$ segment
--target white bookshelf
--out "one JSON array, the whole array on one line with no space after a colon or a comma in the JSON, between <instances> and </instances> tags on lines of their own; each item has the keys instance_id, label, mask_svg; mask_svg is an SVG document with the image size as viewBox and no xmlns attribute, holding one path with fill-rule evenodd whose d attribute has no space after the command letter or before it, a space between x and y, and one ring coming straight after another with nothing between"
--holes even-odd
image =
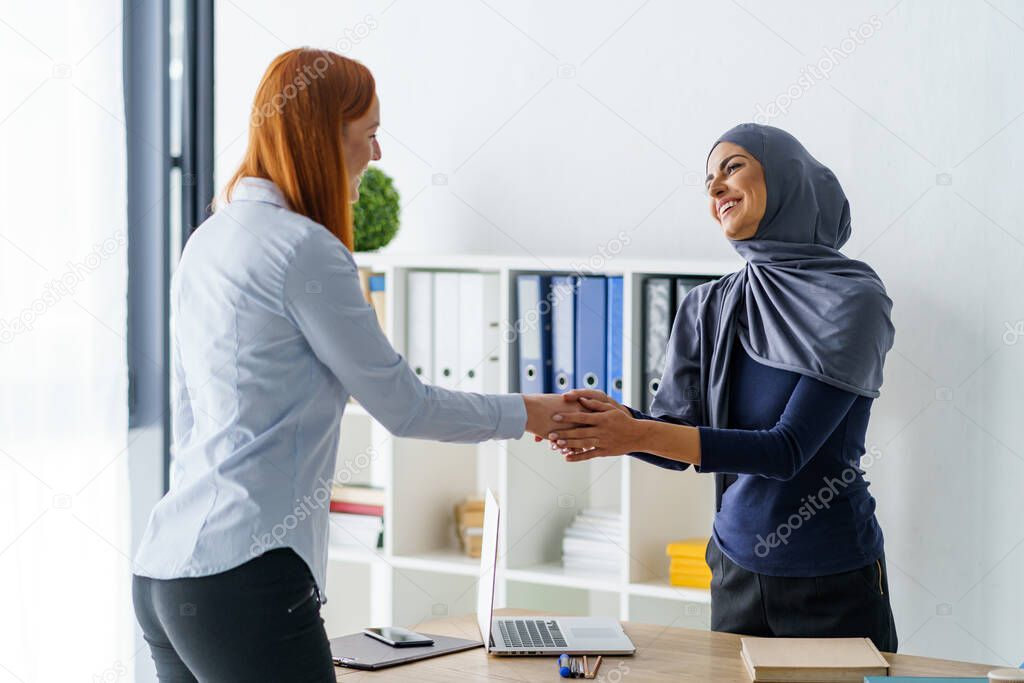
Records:
<instances>
[{"instance_id":1,"label":"white bookshelf","mask_svg":"<svg viewBox=\"0 0 1024 683\"><path fill-rule=\"evenodd\" d=\"M331 549L324 617L329 637L350 633L372 623L411 626L438 616L473 612L480 564L458 552L451 509L457 501L491 487L503 507L495 606L550 610L566 614L594 614L646 622L705 628L709 622L709 591L669 586L665 544L671 540L710 535L714 497L712 477L661 469L627 457L603 458L582 464L565 463L560 455L528 435L519 440L466 445L393 437L361 406L349 405L343 419L337 469L355 481L386 487L384 549ZM512 295L516 276L521 273L577 273L578 262L565 258L521 259L501 257L356 254L358 263L386 276L386 332L398 351L404 353L407 273L412 270L485 272L499 275L499 311L502 321L515 320ZM742 262L610 260L604 268L586 268L587 273L624 276L624 403L641 408L648 404L639 380L641 357L641 286L645 275L720 275L737 269ZM580 574L561 567L561 535L578 511L587 507L615 509L622 514L624 537L620 575ZM496 393L514 392L517 360L514 346L503 344L499 351L501 371Z\"/></svg>"}]
</instances>

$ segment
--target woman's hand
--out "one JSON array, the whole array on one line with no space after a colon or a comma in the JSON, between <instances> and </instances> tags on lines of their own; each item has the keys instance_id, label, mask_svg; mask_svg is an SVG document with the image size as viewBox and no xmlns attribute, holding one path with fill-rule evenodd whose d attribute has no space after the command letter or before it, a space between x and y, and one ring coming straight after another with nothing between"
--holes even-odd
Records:
<instances>
[{"instance_id":1,"label":"woman's hand","mask_svg":"<svg viewBox=\"0 0 1024 683\"><path fill-rule=\"evenodd\" d=\"M599 390L587 389L574 389L562 395L564 401L569 402L576 402L581 398L591 399L605 403L622 411L632 418L632 414L628 408L616 401L604 392Z\"/></svg>"},{"instance_id":2,"label":"woman's hand","mask_svg":"<svg viewBox=\"0 0 1024 683\"><path fill-rule=\"evenodd\" d=\"M577 390L563 395L564 401L577 401L586 411L565 412L554 415L553 420L565 426L554 430L548 436L553 448L561 451L568 462L580 462L596 457L618 455L642 449L641 441L645 433L644 421L634 419L628 409L601 392L592 390Z\"/></svg>"},{"instance_id":3,"label":"woman's hand","mask_svg":"<svg viewBox=\"0 0 1024 683\"><path fill-rule=\"evenodd\" d=\"M581 405L577 400L581 398L589 398L609 404L623 411L628 415L632 415L627 407L620 404L605 393L599 390L585 389L575 389L560 395L566 404L571 403L575 405L571 406L565 405L560 409L562 412L575 409ZM547 434L537 434L534 441L539 442L547 438ZM556 427L566 428L569 426L563 423L558 423ZM552 449L558 449L553 444Z\"/></svg>"},{"instance_id":4,"label":"woman's hand","mask_svg":"<svg viewBox=\"0 0 1024 683\"><path fill-rule=\"evenodd\" d=\"M566 411L566 404L561 394L523 394L523 399L527 414L526 431L533 433L538 441L557 428L566 426L565 421L553 421L553 414Z\"/></svg>"}]
</instances>

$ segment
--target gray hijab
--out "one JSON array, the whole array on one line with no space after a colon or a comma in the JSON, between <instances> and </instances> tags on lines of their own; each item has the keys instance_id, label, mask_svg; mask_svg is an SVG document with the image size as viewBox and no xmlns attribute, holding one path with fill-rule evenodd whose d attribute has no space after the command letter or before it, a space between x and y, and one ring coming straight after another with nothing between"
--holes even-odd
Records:
<instances>
[{"instance_id":1,"label":"gray hijab","mask_svg":"<svg viewBox=\"0 0 1024 683\"><path fill-rule=\"evenodd\" d=\"M792 136L778 128L748 123L731 128L715 144L726 141L742 146L763 165L767 194L765 214L753 238L730 242L747 263L741 270L694 289L682 301L673 326L665 372L650 410L654 416L697 426L728 427L728 385L730 356L735 338L752 358L766 365L805 375L861 396L878 397L885 355L893 345L894 329L890 320L891 302L878 275L868 265L839 253L851 234L850 206L837 178ZM718 507L726 483L718 481Z\"/></svg>"}]
</instances>

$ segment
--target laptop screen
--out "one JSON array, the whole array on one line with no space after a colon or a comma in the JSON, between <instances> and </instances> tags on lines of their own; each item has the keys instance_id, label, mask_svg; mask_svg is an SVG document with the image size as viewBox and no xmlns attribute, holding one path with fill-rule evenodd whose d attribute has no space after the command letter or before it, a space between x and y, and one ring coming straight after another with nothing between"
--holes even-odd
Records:
<instances>
[{"instance_id":1,"label":"laptop screen","mask_svg":"<svg viewBox=\"0 0 1024 683\"><path fill-rule=\"evenodd\" d=\"M477 617L480 634L486 648L491 646L490 633L491 629L494 589L496 572L500 509L491 489L486 489L485 500L484 525L482 539L480 574L478 582L477 601Z\"/></svg>"}]
</instances>

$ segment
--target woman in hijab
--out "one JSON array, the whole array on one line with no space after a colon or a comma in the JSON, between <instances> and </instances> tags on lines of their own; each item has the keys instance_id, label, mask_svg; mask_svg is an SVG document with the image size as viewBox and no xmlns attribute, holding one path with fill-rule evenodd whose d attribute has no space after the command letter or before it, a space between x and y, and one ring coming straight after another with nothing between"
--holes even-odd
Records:
<instances>
[{"instance_id":1,"label":"woman in hijab","mask_svg":"<svg viewBox=\"0 0 1024 683\"><path fill-rule=\"evenodd\" d=\"M594 413L567 407L562 420L581 425L548 435L569 461L628 453L660 467L714 473L716 482L716 513L706 558L713 572L711 629L757 636L802 637L869 637L881 651L897 651L897 637L890 604L882 532L874 514L875 503L859 467L872 400L879 395L884 359L893 342L891 302L879 277L870 267L839 252L851 232L849 204L837 178L788 133L772 127L745 123L728 131L714 144L707 161L707 186L712 217L747 263L743 269L690 291L680 305L670 340L667 367L648 415L621 405L600 392L581 390L565 395Z\"/></svg>"}]
</instances>

